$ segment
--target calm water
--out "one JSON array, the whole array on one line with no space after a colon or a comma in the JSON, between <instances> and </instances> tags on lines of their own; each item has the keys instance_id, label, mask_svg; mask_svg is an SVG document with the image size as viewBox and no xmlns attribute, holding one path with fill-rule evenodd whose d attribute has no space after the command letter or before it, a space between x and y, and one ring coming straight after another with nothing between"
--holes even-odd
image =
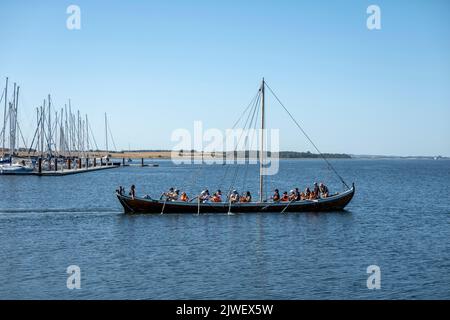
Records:
<instances>
[{"instance_id":1,"label":"calm water","mask_svg":"<svg viewBox=\"0 0 450 320\"><path fill-rule=\"evenodd\" d=\"M181 298L254 299L450 299L450 161L402 160L340 160L333 163L347 181L356 183L357 193L345 212L289 214L125 216L113 193L117 186L136 184L138 193L158 196L162 190L174 186L193 193L205 187L226 190L236 176L236 188L257 191L257 167L250 167L246 173L242 165L236 174L231 166L225 178L226 166L174 166L168 161L160 161L160 167L132 167L64 177L14 177L0 176L0 283L0 298L86 299L177 299ZM326 181L333 190L342 188L320 160L298 160L281 162L281 172L268 181L268 189L275 187L287 191L294 186L303 187L315 181ZM81 267L81 290L68 290L66 269L70 264ZM381 267L381 290L368 290L366 268L373 264Z\"/></svg>"}]
</instances>

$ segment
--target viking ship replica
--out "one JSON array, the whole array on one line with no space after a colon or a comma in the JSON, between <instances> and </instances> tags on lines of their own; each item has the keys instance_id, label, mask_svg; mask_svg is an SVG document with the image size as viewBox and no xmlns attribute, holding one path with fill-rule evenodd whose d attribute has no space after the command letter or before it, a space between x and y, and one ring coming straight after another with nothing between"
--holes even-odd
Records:
<instances>
[{"instance_id":1,"label":"viking ship replica","mask_svg":"<svg viewBox=\"0 0 450 320\"><path fill-rule=\"evenodd\" d=\"M261 114L260 122L261 126L261 130L259 154L259 200L254 202L238 202L232 203L230 200L222 202L205 202L201 201L199 195L190 201L177 201L158 199L153 199L149 197L138 197L134 195L125 195L121 188L116 193L117 198L123 207L126 214L142 213L159 214L189 214L212 213L254 213L277 212L281 213L290 212L326 212L343 210L352 199L355 192L355 187L354 182L350 188L327 159L319 150L299 124L263 79L257 95L258 98L256 103L259 107ZM331 170L335 173L342 183L344 187L344 191L339 193L335 193L325 197L320 197L311 200L273 201L269 199L264 199L265 154L264 150L265 108L265 89L268 88L273 95L297 126L314 147Z\"/></svg>"}]
</instances>

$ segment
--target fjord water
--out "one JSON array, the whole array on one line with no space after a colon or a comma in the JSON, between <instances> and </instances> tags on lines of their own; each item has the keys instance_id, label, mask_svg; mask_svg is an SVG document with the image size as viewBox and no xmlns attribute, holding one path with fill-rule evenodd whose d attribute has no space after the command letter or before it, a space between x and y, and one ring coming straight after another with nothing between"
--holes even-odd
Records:
<instances>
[{"instance_id":1,"label":"fjord water","mask_svg":"<svg viewBox=\"0 0 450 320\"><path fill-rule=\"evenodd\" d=\"M450 299L450 160L335 160L334 165L345 179L356 184L356 196L344 212L283 214L272 213L240 215L124 215L113 191L119 186L136 185L138 194L149 194L157 198L162 190L174 186L193 194L206 187L211 191L219 187L225 192L234 179L239 190L258 190L258 167L252 166L246 171L242 165L236 175L233 167L214 165L186 165L176 166L169 161L158 161L159 167L129 167L62 177L38 177L0 176L0 299L324 299ZM297 186L301 188L316 181L326 181L334 192L343 188L321 160L286 160L281 162L279 174L269 178L267 189L278 187L282 192ZM381 270L381 290L369 290L366 286L368 265L378 265ZM66 267L77 264L81 270L81 289L69 290L66 286L67 276Z\"/></svg>"}]
</instances>

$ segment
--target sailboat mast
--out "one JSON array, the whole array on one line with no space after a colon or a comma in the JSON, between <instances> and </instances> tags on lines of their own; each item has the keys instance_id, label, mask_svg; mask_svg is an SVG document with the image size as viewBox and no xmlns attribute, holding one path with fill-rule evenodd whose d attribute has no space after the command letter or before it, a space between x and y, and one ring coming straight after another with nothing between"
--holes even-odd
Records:
<instances>
[{"instance_id":1,"label":"sailboat mast","mask_svg":"<svg viewBox=\"0 0 450 320\"><path fill-rule=\"evenodd\" d=\"M16 140L14 143L14 145L18 152L21 150L19 150L20 144L19 146L20 140L20 136L17 132L18 122L18 112L19 94L20 86L17 86L16 99L15 104L14 115L15 113L14 132L14 136Z\"/></svg>"},{"instance_id":2,"label":"sailboat mast","mask_svg":"<svg viewBox=\"0 0 450 320\"><path fill-rule=\"evenodd\" d=\"M44 141L45 137L44 130L44 125L45 117L44 119L45 107L45 99L42 106L40 106L40 115L41 119L40 126L40 152L42 159L44 156Z\"/></svg>"},{"instance_id":3,"label":"sailboat mast","mask_svg":"<svg viewBox=\"0 0 450 320\"><path fill-rule=\"evenodd\" d=\"M264 78L262 79L261 90L261 130L260 143L261 141L260 150L260 174L259 172L260 178L260 188L259 192L260 196L260 202L263 202L264 186L264 132L265 110L265 85Z\"/></svg>"},{"instance_id":4,"label":"sailboat mast","mask_svg":"<svg viewBox=\"0 0 450 320\"><path fill-rule=\"evenodd\" d=\"M106 145L105 143L106 149L106 155L108 155L108 130L107 119L107 115L105 112L105 141Z\"/></svg>"},{"instance_id":5,"label":"sailboat mast","mask_svg":"<svg viewBox=\"0 0 450 320\"><path fill-rule=\"evenodd\" d=\"M13 156L15 151L15 114L14 114L16 102L16 92L17 88L16 83L14 83L13 96L13 103L9 103L9 109L10 125L9 123L10 131L10 137L9 142L10 146L9 151L10 151L10 155Z\"/></svg>"},{"instance_id":6,"label":"sailboat mast","mask_svg":"<svg viewBox=\"0 0 450 320\"><path fill-rule=\"evenodd\" d=\"M2 128L3 132L2 148L3 156L5 155L5 143L6 127L7 109L7 99L8 81L8 76L6 79L5 94L4 115L3 130Z\"/></svg>"},{"instance_id":7,"label":"sailboat mast","mask_svg":"<svg viewBox=\"0 0 450 320\"><path fill-rule=\"evenodd\" d=\"M86 128L85 127L86 131L86 140L87 154L89 158L90 145L89 140L89 129L88 131L89 126L88 117L86 113L85 118L86 118L85 122Z\"/></svg>"},{"instance_id":8,"label":"sailboat mast","mask_svg":"<svg viewBox=\"0 0 450 320\"><path fill-rule=\"evenodd\" d=\"M48 152L50 159L52 156L52 136L51 117L51 102L50 93L48 96Z\"/></svg>"}]
</instances>

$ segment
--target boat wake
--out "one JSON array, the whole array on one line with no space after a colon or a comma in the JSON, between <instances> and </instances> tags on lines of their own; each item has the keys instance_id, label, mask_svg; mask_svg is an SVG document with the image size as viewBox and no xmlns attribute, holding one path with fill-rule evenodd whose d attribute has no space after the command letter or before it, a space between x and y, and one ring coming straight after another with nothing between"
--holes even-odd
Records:
<instances>
[{"instance_id":1,"label":"boat wake","mask_svg":"<svg viewBox=\"0 0 450 320\"><path fill-rule=\"evenodd\" d=\"M41 208L37 209L25 208L21 209L13 208L9 208L11 209L5 208L7 209L0 209L0 214L13 214L28 213L32 214L37 213L35 214L50 213L60 214L71 213L121 213L121 211L116 208Z\"/></svg>"}]
</instances>

